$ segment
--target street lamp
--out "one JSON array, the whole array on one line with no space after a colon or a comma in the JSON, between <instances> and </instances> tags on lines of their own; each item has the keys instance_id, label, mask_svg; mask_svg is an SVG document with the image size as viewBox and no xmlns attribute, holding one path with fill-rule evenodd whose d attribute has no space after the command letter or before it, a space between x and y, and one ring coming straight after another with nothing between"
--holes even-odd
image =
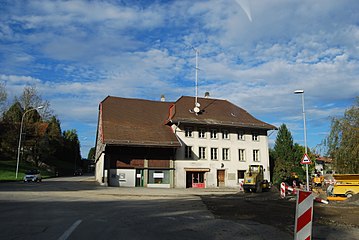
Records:
<instances>
[{"instance_id":1,"label":"street lamp","mask_svg":"<svg viewBox=\"0 0 359 240\"><path fill-rule=\"evenodd\" d=\"M21 122L20 131L19 139L18 150L17 159L16 174L16 178L17 180L18 172L20 156L21 147L22 133L24 118L25 114L33 110L40 109L44 108L44 106L40 106L36 108L33 108L29 109L23 113Z\"/></svg>"},{"instance_id":2,"label":"street lamp","mask_svg":"<svg viewBox=\"0 0 359 240\"><path fill-rule=\"evenodd\" d=\"M295 89L294 94L301 94L302 98L302 110L304 126L304 141L305 153L307 156L307 141L306 124L306 118L304 104L304 90L296 90ZM308 164L304 164L306 165L306 190L309 191L309 177L308 168Z\"/></svg>"}]
</instances>

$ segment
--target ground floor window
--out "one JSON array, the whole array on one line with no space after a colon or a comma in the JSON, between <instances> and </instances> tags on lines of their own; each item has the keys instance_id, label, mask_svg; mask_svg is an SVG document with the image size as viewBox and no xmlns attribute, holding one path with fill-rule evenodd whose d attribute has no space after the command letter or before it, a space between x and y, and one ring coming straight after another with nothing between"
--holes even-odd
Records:
<instances>
[{"instance_id":1,"label":"ground floor window","mask_svg":"<svg viewBox=\"0 0 359 240\"><path fill-rule=\"evenodd\" d=\"M238 170L238 179L244 179L244 177L246 170Z\"/></svg>"},{"instance_id":2,"label":"ground floor window","mask_svg":"<svg viewBox=\"0 0 359 240\"><path fill-rule=\"evenodd\" d=\"M205 172L186 172L186 188L205 188L205 182L204 175L205 177Z\"/></svg>"},{"instance_id":3,"label":"ground floor window","mask_svg":"<svg viewBox=\"0 0 359 240\"><path fill-rule=\"evenodd\" d=\"M148 170L148 183L151 184L170 184L170 170Z\"/></svg>"}]
</instances>

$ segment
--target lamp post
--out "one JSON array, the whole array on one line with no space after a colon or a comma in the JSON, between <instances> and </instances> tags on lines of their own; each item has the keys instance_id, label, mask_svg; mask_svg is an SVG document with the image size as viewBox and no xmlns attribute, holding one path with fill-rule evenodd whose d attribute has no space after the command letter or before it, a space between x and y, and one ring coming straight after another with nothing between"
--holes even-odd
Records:
<instances>
[{"instance_id":1,"label":"lamp post","mask_svg":"<svg viewBox=\"0 0 359 240\"><path fill-rule=\"evenodd\" d=\"M307 156L307 141L306 124L306 119L304 103L304 90L296 90L295 89L294 94L301 94L302 100L302 112L303 116L304 130L304 141L305 153ZM304 164L306 165L306 190L309 191L309 179L308 164Z\"/></svg>"},{"instance_id":2,"label":"lamp post","mask_svg":"<svg viewBox=\"0 0 359 240\"><path fill-rule=\"evenodd\" d=\"M19 139L18 150L17 159L16 174L16 178L17 180L18 172L20 156L21 147L22 133L24 118L25 114L33 110L40 109L44 108L42 107L44 106L40 106L36 108L33 108L29 109L23 113L21 122L20 131Z\"/></svg>"}]
</instances>

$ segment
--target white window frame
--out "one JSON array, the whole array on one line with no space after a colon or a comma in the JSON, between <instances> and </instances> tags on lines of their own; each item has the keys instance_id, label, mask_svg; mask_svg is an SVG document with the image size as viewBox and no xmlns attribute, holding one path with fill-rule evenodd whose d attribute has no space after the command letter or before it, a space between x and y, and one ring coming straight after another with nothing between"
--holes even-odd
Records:
<instances>
[{"instance_id":1,"label":"white window frame","mask_svg":"<svg viewBox=\"0 0 359 240\"><path fill-rule=\"evenodd\" d=\"M260 150L258 149L254 149L253 152L253 162L260 162Z\"/></svg>"},{"instance_id":2,"label":"white window frame","mask_svg":"<svg viewBox=\"0 0 359 240\"><path fill-rule=\"evenodd\" d=\"M237 139L241 141L245 141L245 137L244 132L240 131L237 133Z\"/></svg>"},{"instance_id":3,"label":"white window frame","mask_svg":"<svg viewBox=\"0 0 359 240\"><path fill-rule=\"evenodd\" d=\"M188 159L192 159L192 146L185 146L185 158Z\"/></svg>"},{"instance_id":4,"label":"white window frame","mask_svg":"<svg viewBox=\"0 0 359 240\"><path fill-rule=\"evenodd\" d=\"M216 129L211 129L210 136L211 139L218 139L218 130Z\"/></svg>"},{"instance_id":5,"label":"white window frame","mask_svg":"<svg viewBox=\"0 0 359 240\"><path fill-rule=\"evenodd\" d=\"M211 159L212 160L218 160L218 148L211 148L211 157L210 155Z\"/></svg>"},{"instance_id":6,"label":"white window frame","mask_svg":"<svg viewBox=\"0 0 359 240\"><path fill-rule=\"evenodd\" d=\"M226 140L229 140L230 139L229 135L229 131L227 130L222 130L222 138Z\"/></svg>"},{"instance_id":7,"label":"white window frame","mask_svg":"<svg viewBox=\"0 0 359 240\"><path fill-rule=\"evenodd\" d=\"M246 160L246 155L245 157L246 152L245 149L239 149L238 151L239 157L238 158L240 162L245 162Z\"/></svg>"},{"instance_id":8,"label":"white window frame","mask_svg":"<svg viewBox=\"0 0 359 240\"><path fill-rule=\"evenodd\" d=\"M226 160L226 161L230 160L230 149L228 148L223 148L222 151L222 160Z\"/></svg>"},{"instance_id":9,"label":"white window frame","mask_svg":"<svg viewBox=\"0 0 359 240\"><path fill-rule=\"evenodd\" d=\"M199 128L198 133L198 137L201 138L206 138L206 129L204 128Z\"/></svg>"},{"instance_id":10,"label":"white window frame","mask_svg":"<svg viewBox=\"0 0 359 240\"><path fill-rule=\"evenodd\" d=\"M199 159L206 159L206 147L201 147L200 145L199 150L199 154L198 152Z\"/></svg>"},{"instance_id":11,"label":"white window frame","mask_svg":"<svg viewBox=\"0 0 359 240\"><path fill-rule=\"evenodd\" d=\"M259 140L259 134L257 133L252 133L252 141L254 141L258 142Z\"/></svg>"},{"instance_id":12,"label":"white window frame","mask_svg":"<svg viewBox=\"0 0 359 240\"><path fill-rule=\"evenodd\" d=\"M185 127L185 137L193 137L193 128L191 127Z\"/></svg>"}]
</instances>

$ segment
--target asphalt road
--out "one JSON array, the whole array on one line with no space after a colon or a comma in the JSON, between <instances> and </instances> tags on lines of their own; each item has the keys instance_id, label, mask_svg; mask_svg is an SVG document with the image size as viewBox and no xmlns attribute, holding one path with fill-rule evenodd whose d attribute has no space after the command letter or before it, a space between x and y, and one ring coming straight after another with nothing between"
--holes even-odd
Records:
<instances>
[{"instance_id":1,"label":"asphalt road","mask_svg":"<svg viewBox=\"0 0 359 240\"><path fill-rule=\"evenodd\" d=\"M213 190L192 191L185 189L108 188L99 186L95 184L92 177L83 176L79 177L58 178L45 180L41 183L24 183L20 182L0 183L0 239L57 239L61 240L70 239L151 239L161 240L192 239L207 240L216 239L220 240L239 239L293 239L289 234L270 226L253 222L237 222L215 218L202 202L199 195L204 194L234 194L230 191L224 192Z\"/></svg>"}]
</instances>

